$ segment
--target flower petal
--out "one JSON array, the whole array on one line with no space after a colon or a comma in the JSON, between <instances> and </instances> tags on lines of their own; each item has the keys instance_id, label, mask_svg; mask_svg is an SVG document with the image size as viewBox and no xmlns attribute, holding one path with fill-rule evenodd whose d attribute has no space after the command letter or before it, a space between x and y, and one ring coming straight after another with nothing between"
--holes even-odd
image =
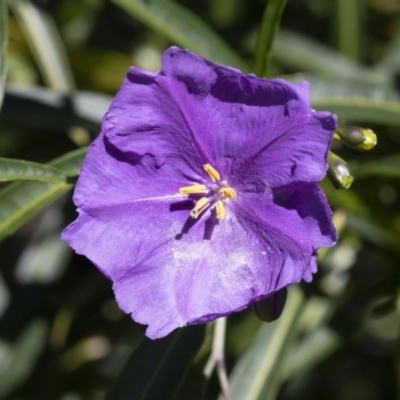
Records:
<instances>
[{"instance_id":1,"label":"flower petal","mask_svg":"<svg viewBox=\"0 0 400 400\"><path fill-rule=\"evenodd\" d=\"M195 175L194 179L202 175L202 168L208 159L199 145L191 127L187 123L182 113L181 108L169 91L167 80L163 76L142 71L132 66L119 92L110 107L103 121L102 130L108 142L128 158L131 163L140 163L142 157L151 157L155 166L159 168L167 164L181 172L187 173L192 180L193 171L200 172L199 176Z\"/></svg>"},{"instance_id":2,"label":"flower petal","mask_svg":"<svg viewBox=\"0 0 400 400\"><path fill-rule=\"evenodd\" d=\"M250 74L245 76L235 69L213 63L185 50L171 48L164 55L163 68L160 74L170 79L165 80L169 92L178 104L187 124L195 134L197 146L208 156L208 161L226 178L230 178L230 183L235 184L254 175L263 180L271 187L280 186L293 181L317 181L323 178L327 170L326 156L336 125L336 118L329 113L315 113L310 109L308 83L292 84L279 79L271 80L259 79Z\"/></svg>"},{"instance_id":3,"label":"flower petal","mask_svg":"<svg viewBox=\"0 0 400 400\"><path fill-rule=\"evenodd\" d=\"M266 179L271 187L282 185L294 180L314 181L321 180L326 171L326 153L336 126L336 120L331 114L314 113L310 111L308 82L296 85L277 79L270 81L250 75L245 76L235 69L213 63L186 50L171 48L164 54L163 67L159 74L148 73L132 67L120 91L111 106L103 122L103 129L108 141L122 152L130 155L131 159L138 161L145 155L151 156L155 165L160 166L170 162L180 170L188 170L189 180L202 179L201 166L207 163L212 164L225 178L230 177L238 182L245 176L257 173Z\"/></svg>"},{"instance_id":4,"label":"flower petal","mask_svg":"<svg viewBox=\"0 0 400 400\"><path fill-rule=\"evenodd\" d=\"M333 134L336 128L336 117L328 112L315 112L295 126L289 129L283 134L264 146L249 159L238 166L233 173L232 185L237 185L238 189L244 191L265 190L265 187L274 188L298 181L311 182L320 181L325 177L328 166L326 160Z\"/></svg>"},{"instance_id":5,"label":"flower petal","mask_svg":"<svg viewBox=\"0 0 400 400\"><path fill-rule=\"evenodd\" d=\"M244 77L236 70L214 64L189 52L172 48L166 53L163 72L159 75L132 68L103 122L102 133L92 146L85 161L75 194L74 201L80 207L98 207L112 200L113 204L129 201L133 199L176 195L179 187L207 181L202 166L209 161L223 173L229 163L236 161L230 155L239 154L241 158L249 149L254 150L267 135L258 133L250 126L243 126L245 121L259 118L261 126L265 121L264 114L273 121L279 118L283 108L290 109L293 114L308 109L307 86L289 84L283 81L264 81L251 76ZM297 126L286 136L288 140L279 139L269 145L275 151L266 151L248 166L243 178L239 174L245 164L238 162L239 167L232 166L231 184L250 186L261 183L262 187L275 185L287 180L288 175L295 171L293 179L304 178L305 174L310 179L325 172L325 162L320 162L325 156L327 144L321 140L316 145L316 151L309 152L313 145L307 124L303 129ZM246 113L236 121L223 113L233 114L236 103L228 103L229 98L219 99L225 92L221 89L227 85L233 98L229 101L243 101ZM227 130L232 134L226 135L227 128L220 124L235 125L238 121L238 128ZM185 82L183 93L192 99L181 99L182 89L181 79ZM179 58L174 70L171 65L171 56ZM304 154L320 160L310 164ZM270 96L277 105L266 108L265 101L271 103ZM290 142L297 143L298 152L290 148ZM175 81L165 77L175 72ZM193 74L190 82L185 74ZM206 91L213 90L213 96ZM239 87L246 82L247 87ZM197 120L189 122L193 116ZM243 98L238 100L240 92ZM190 100L194 108L190 109ZM299 132L305 133L300 138Z\"/></svg>"},{"instance_id":6,"label":"flower petal","mask_svg":"<svg viewBox=\"0 0 400 400\"><path fill-rule=\"evenodd\" d=\"M264 194L256 193L248 193L244 194L232 203L232 208L241 224L246 228L247 221L253 221L249 223L258 226L259 232L263 232L261 236L271 234L271 230L277 232L300 247L298 252L307 254L312 258L309 265L303 265L302 275L303 279L310 281L312 273L316 272L316 250L322 247L330 247L334 245L337 239L337 234L331 219L332 213L322 191L316 183L297 182L271 190L267 190Z\"/></svg>"},{"instance_id":7,"label":"flower petal","mask_svg":"<svg viewBox=\"0 0 400 400\"><path fill-rule=\"evenodd\" d=\"M113 101L103 121L101 134L92 145L85 160L73 199L79 207L96 207L108 203L115 204L137 199L178 194L179 187L208 181L203 166L209 159L197 142L193 132L187 124L178 104L168 90L165 77L152 73L145 72L132 67L129 72L121 89Z\"/></svg>"},{"instance_id":8,"label":"flower petal","mask_svg":"<svg viewBox=\"0 0 400 400\"><path fill-rule=\"evenodd\" d=\"M162 337L174 329L189 324L202 323L245 308L251 303L287 285L301 280L312 260L312 253L275 228L248 216L241 216L239 221L231 211L221 223L215 223L214 211L209 211L197 222L190 219L184 205L170 206L168 201L143 200L130 202L129 204L93 209L88 213L81 211L78 219L64 232L62 239L68 242L77 253L86 255L107 276L113 280L113 286L119 306L138 322L149 325L146 335L152 338Z\"/></svg>"},{"instance_id":9,"label":"flower petal","mask_svg":"<svg viewBox=\"0 0 400 400\"><path fill-rule=\"evenodd\" d=\"M328 204L325 195L317 183L298 182L278 188L272 189L273 199L273 204L266 207L266 211L265 217L273 218L273 225L286 234L300 241L305 242L314 250L323 247L331 247L337 242L337 234L332 222L332 212Z\"/></svg>"},{"instance_id":10,"label":"flower petal","mask_svg":"<svg viewBox=\"0 0 400 400\"><path fill-rule=\"evenodd\" d=\"M190 168L185 167L177 168L182 161L177 156L176 165L168 162L159 166L152 154L144 154L137 162L132 155L123 153L108 142L107 138L103 132L92 144L85 159L74 193L74 202L81 209L88 211L99 208L126 204L138 200L153 199L173 201L184 198L178 192L180 186L191 183L188 177L191 172Z\"/></svg>"}]
</instances>

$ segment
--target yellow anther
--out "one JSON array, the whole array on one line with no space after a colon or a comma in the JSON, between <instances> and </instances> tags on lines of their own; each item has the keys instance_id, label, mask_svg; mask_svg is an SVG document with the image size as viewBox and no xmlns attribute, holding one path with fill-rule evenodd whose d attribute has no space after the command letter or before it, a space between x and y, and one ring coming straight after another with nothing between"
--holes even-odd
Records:
<instances>
[{"instance_id":1,"label":"yellow anther","mask_svg":"<svg viewBox=\"0 0 400 400\"><path fill-rule=\"evenodd\" d=\"M222 220L225 218L226 210L225 204L222 201L218 201L216 204L216 216L218 220Z\"/></svg>"},{"instance_id":2,"label":"yellow anther","mask_svg":"<svg viewBox=\"0 0 400 400\"><path fill-rule=\"evenodd\" d=\"M220 175L216 169L209 164L205 164L203 167L204 169L208 174L213 182L219 181L220 179Z\"/></svg>"},{"instance_id":3,"label":"yellow anther","mask_svg":"<svg viewBox=\"0 0 400 400\"><path fill-rule=\"evenodd\" d=\"M225 199L228 198L233 199L237 197L236 191L233 188L229 187L220 187L218 191L219 195L221 199Z\"/></svg>"},{"instance_id":4,"label":"yellow anther","mask_svg":"<svg viewBox=\"0 0 400 400\"><path fill-rule=\"evenodd\" d=\"M205 197L203 197L198 200L194 208L191 210L190 215L193 219L197 219L201 213L205 210L210 206L209 199Z\"/></svg>"},{"instance_id":5,"label":"yellow anther","mask_svg":"<svg viewBox=\"0 0 400 400\"><path fill-rule=\"evenodd\" d=\"M194 184L192 185L179 188L179 193L183 195L198 194L203 193L207 193L208 190L206 186L201 184Z\"/></svg>"}]
</instances>

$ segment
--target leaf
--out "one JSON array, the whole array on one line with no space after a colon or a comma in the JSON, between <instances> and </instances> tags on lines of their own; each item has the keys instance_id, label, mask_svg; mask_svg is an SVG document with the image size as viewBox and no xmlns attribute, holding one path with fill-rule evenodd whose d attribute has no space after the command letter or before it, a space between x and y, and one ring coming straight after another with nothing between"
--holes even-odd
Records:
<instances>
[{"instance_id":1,"label":"leaf","mask_svg":"<svg viewBox=\"0 0 400 400\"><path fill-rule=\"evenodd\" d=\"M283 369L283 361L285 352L292 338L300 313L303 308L304 302L303 295L298 287L292 286L289 291L289 294L285 309L281 317L277 322L269 324L263 324L256 335L255 339L243 354L237 363L230 377L230 384L232 396L232 400L270 400L274 399L284 378Z\"/></svg>"},{"instance_id":2,"label":"leaf","mask_svg":"<svg viewBox=\"0 0 400 400\"><path fill-rule=\"evenodd\" d=\"M357 82L364 82L380 84L389 83L389 77L381 71L365 67L358 63L344 56L338 52L320 42L298 32L294 32L286 29L281 29L276 36L273 48L272 55L275 62L294 68L296 70L313 72L328 77L345 78Z\"/></svg>"},{"instance_id":3,"label":"leaf","mask_svg":"<svg viewBox=\"0 0 400 400\"><path fill-rule=\"evenodd\" d=\"M12 234L23 225L52 202L73 187L72 183L62 182L56 183L34 182L17 182L11 184L0 191L0 241ZM86 147L78 150L68 153L48 163L52 166L67 171L72 175L78 175L84 157L87 150Z\"/></svg>"},{"instance_id":4,"label":"leaf","mask_svg":"<svg viewBox=\"0 0 400 400\"><path fill-rule=\"evenodd\" d=\"M376 123L388 125L400 126L400 104L388 101L376 101L366 98L349 98L344 97L340 98L325 99L313 100L313 106L318 110L328 110L336 114L345 121L360 121L366 123Z\"/></svg>"},{"instance_id":5,"label":"leaf","mask_svg":"<svg viewBox=\"0 0 400 400\"><path fill-rule=\"evenodd\" d=\"M186 48L213 61L238 68L243 71L247 71L248 67L222 39L208 26L199 18L179 4L168 0L111 0L116 4L126 11L129 14L140 21L144 24L180 47Z\"/></svg>"},{"instance_id":6,"label":"leaf","mask_svg":"<svg viewBox=\"0 0 400 400\"><path fill-rule=\"evenodd\" d=\"M36 181L60 183L66 183L68 177L73 176L69 172L61 170L52 166L38 163L21 160L4 158L0 157L0 181L10 181L19 180Z\"/></svg>"},{"instance_id":7,"label":"leaf","mask_svg":"<svg viewBox=\"0 0 400 400\"><path fill-rule=\"evenodd\" d=\"M0 109L2 104L4 93L4 89L6 78L6 58L8 37L7 20L7 8L6 1L2 0L0 3Z\"/></svg>"},{"instance_id":8,"label":"leaf","mask_svg":"<svg viewBox=\"0 0 400 400\"><path fill-rule=\"evenodd\" d=\"M38 357L45 346L48 328L46 323L41 320L34 320L25 329L12 346L4 342L0 343L0 373L0 398L5 398L11 392L27 379L32 372L35 363Z\"/></svg>"},{"instance_id":9,"label":"leaf","mask_svg":"<svg viewBox=\"0 0 400 400\"><path fill-rule=\"evenodd\" d=\"M381 72L392 78L393 74L397 73L400 68L400 32L398 29L395 36L388 44L386 51L386 53L382 58L379 63L376 64L375 68Z\"/></svg>"},{"instance_id":10,"label":"leaf","mask_svg":"<svg viewBox=\"0 0 400 400\"><path fill-rule=\"evenodd\" d=\"M352 170L354 174L357 179L362 178L373 176L385 176L389 177L400 178L400 153L381 158L376 160L372 162L361 166L357 168L353 168Z\"/></svg>"},{"instance_id":11,"label":"leaf","mask_svg":"<svg viewBox=\"0 0 400 400\"><path fill-rule=\"evenodd\" d=\"M162 339L154 340L144 338L140 345L133 353L113 386L106 396L106 400L142 400L165 399L172 400L176 398L180 385L184 378L187 371L204 340L205 326L202 324L179 329Z\"/></svg>"},{"instance_id":12,"label":"leaf","mask_svg":"<svg viewBox=\"0 0 400 400\"><path fill-rule=\"evenodd\" d=\"M3 107L2 118L3 123L15 127L51 132L53 134L57 133L64 134L73 126L78 126L83 128L94 134L99 132L101 120L107 110L112 99L111 96L91 92L77 91L69 95L62 94L51 90L40 87L30 87L14 85L7 85L5 98ZM20 117L24 114L24 118Z\"/></svg>"},{"instance_id":13,"label":"leaf","mask_svg":"<svg viewBox=\"0 0 400 400\"><path fill-rule=\"evenodd\" d=\"M342 345L342 341L339 335L327 326L321 326L309 334L297 345L289 351L287 356L284 361L284 374L287 379L297 375L303 374L315 367L319 363L328 357L338 349Z\"/></svg>"},{"instance_id":14,"label":"leaf","mask_svg":"<svg viewBox=\"0 0 400 400\"><path fill-rule=\"evenodd\" d=\"M400 252L399 245L400 240L400 236L397 232L393 232L383 227L379 221L376 221L369 217L366 217L362 215L358 215L355 213L348 213L347 228L352 231L356 232L360 237L374 244L375 245L384 249L390 249L395 251L398 253Z\"/></svg>"},{"instance_id":15,"label":"leaf","mask_svg":"<svg viewBox=\"0 0 400 400\"><path fill-rule=\"evenodd\" d=\"M391 88L378 84L354 82L346 79L328 78L322 78L312 74L299 74L286 77L290 80L297 81L307 80L310 84L312 105L315 109L322 110L328 110L337 114L342 121L354 121L368 123L378 123L388 125L400 126L400 103L398 95Z\"/></svg>"},{"instance_id":16,"label":"leaf","mask_svg":"<svg viewBox=\"0 0 400 400\"><path fill-rule=\"evenodd\" d=\"M50 87L57 91L67 93L71 91L75 88L75 84L63 43L56 26L51 16L40 9L28 0L10 0L10 6L17 18L26 34L26 38L31 47L43 75L44 79Z\"/></svg>"},{"instance_id":17,"label":"leaf","mask_svg":"<svg viewBox=\"0 0 400 400\"><path fill-rule=\"evenodd\" d=\"M43 285L52 283L61 277L68 264L72 255L70 247L64 242L59 241L62 229L56 229L54 233L45 236L36 241L32 240L24 249L18 259L15 270L15 277L18 282L25 284L33 284L37 283ZM60 217L60 226L62 221Z\"/></svg>"},{"instance_id":18,"label":"leaf","mask_svg":"<svg viewBox=\"0 0 400 400\"><path fill-rule=\"evenodd\" d=\"M256 75L261 76L266 75L269 67L272 47L281 19L287 0L269 0L266 5L260 29L258 35L255 56L254 71Z\"/></svg>"}]
</instances>

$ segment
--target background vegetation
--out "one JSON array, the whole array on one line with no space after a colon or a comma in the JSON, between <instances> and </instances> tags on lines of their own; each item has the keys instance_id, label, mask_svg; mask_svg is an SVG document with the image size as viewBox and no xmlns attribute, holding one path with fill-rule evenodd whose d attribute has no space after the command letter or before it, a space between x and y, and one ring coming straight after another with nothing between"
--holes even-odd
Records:
<instances>
[{"instance_id":1,"label":"background vegetation","mask_svg":"<svg viewBox=\"0 0 400 400\"><path fill-rule=\"evenodd\" d=\"M399 190L400 162L400 2L396 0L301 0L269 1L270 13L256 44L267 1L258 0L0 0L0 90L3 101L0 120L0 212L0 399L34 400L161 399L218 399L219 387L215 376L206 384L202 374L211 346L211 327L197 326L178 330L166 338L153 342L143 337L144 329L117 309L109 282L85 258L76 256L59 238L61 230L76 217L70 195L88 144L98 133L102 117L130 65L154 71L159 68L162 52L172 44L185 47L212 60L269 77L280 76L293 81L310 80L314 108L336 112L342 124L355 124L371 128L378 134L379 146L367 153L359 153L335 142L332 149L349 163L356 178L351 190L336 190L329 180L321 182L332 206L340 237L337 247L320 253L320 271L311 285L291 288L283 317L270 325L260 322L250 310L228 318L226 357L233 400L359 400L397 399L399 395L400 357L399 347L400 209ZM274 38L272 54L266 50Z\"/></svg>"}]
</instances>

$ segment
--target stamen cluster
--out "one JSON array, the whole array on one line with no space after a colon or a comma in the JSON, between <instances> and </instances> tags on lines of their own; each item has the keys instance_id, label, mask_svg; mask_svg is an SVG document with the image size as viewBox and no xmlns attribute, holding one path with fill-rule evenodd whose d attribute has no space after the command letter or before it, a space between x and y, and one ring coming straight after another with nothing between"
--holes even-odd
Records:
<instances>
[{"instance_id":1,"label":"stamen cluster","mask_svg":"<svg viewBox=\"0 0 400 400\"><path fill-rule=\"evenodd\" d=\"M203 184L194 184L189 186L181 187L179 190L180 194L185 195L195 195L204 193L208 195L200 198L196 203L194 208L191 210L190 215L193 219L197 219L206 209L210 207L215 208L216 212L216 218L219 220L224 220L226 213L226 206L224 201L228 199L233 199L237 197L236 192L233 188L229 187L225 181L221 181L220 174L214 167L209 164L205 164L203 167L214 184L209 186L209 187Z\"/></svg>"}]
</instances>

